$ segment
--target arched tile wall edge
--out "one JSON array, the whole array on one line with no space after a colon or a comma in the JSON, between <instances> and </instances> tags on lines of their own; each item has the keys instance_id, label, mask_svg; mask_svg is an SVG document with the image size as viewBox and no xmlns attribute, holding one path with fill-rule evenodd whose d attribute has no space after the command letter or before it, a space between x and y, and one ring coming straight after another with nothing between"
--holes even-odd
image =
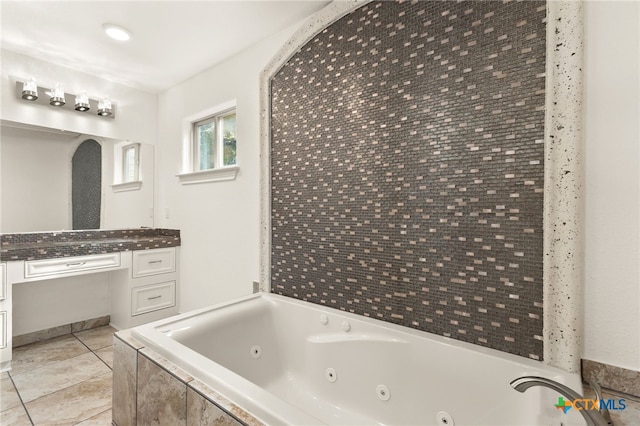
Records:
<instances>
[{"instance_id":1,"label":"arched tile wall edge","mask_svg":"<svg viewBox=\"0 0 640 426\"><path fill-rule=\"evenodd\" d=\"M583 175L582 171L583 117L582 71L583 57L583 1L547 1L547 68L546 83L547 89L545 142L544 257L544 363L572 372L579 372L583 330ZM261 148L261 214L260 289L267 292L270 288L270 158L270 80L297 50L319 32L348 13L369 2L368 0L334 1L307 20L280 50L262 72L260 80Z\"/></svg>"},{"instance_id":2,"label":"arched tile wall edge","mask_svg":"<svg viewBox=\"0 0 640 426\"><path fill-rule=\"evenodd\" d=\"M583 332L583 200L584 196L582 151L583 147L583 1L547 1L547 91L545 137L544 260L543 282L544 288L544 326L543 331L545 363L573 372L579 372Z\"/></svg>"}]
</instances>

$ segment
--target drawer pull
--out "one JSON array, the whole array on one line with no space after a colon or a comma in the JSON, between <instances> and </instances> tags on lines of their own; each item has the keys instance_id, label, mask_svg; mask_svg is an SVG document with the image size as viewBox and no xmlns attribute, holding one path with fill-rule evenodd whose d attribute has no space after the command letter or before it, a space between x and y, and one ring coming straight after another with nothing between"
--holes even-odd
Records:
<instances>
[{"instance_id":1,"label":"drawer pull","mask_svg":"<svg viewBox=\"0 0 640 426\"><path fill-rule=\"evenodd\" d=\"M163 296L159 295L156 295L158 296L148 297L147 300L149 300L159 299Z\"/></svg>"},{"instance_id":2,"label":"drawer pull","mask_svg":"<svg viewBox=\"0 0 640 426\"><path fill-rule=\"evenodd\" d=\"M80 261L82 262L68 263L65 265L68 267L72 267L81 266L86 264L86 261Z\"/></svg>"},{"instance_id":3,"label":"drawer pull","mask_svg":"<svg viewBox=\"0 0 640 426\"><path fill-rule=\"evenodd\" d=\"M149 261L148 264L153 264L162 263L162 260L152 260L154 261Z\"/></svg>"}]
</instances>

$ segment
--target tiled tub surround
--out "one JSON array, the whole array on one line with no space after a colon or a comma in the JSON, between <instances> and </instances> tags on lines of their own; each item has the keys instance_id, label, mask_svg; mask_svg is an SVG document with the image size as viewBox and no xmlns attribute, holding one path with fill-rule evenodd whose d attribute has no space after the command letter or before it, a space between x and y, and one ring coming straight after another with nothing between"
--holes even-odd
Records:
<instances>
[{"instance_id":1,"label":"tiled tub surround","mask_svg":"<svg viewBox=\"0 0 640 426\"><path fill-rule=\"evenodd\" d=\"M210 388L152 350L145 348L143 344L131 336L129 329L116 333L114 338L113 381L113 417L112 421L115 426L126 426L155 424L178 425L261 425L262 423Z\"/></svg>"},{"instance_id":2,"label":"tiled tub surround","mask_svg":"<svg viewBox=\"0 0 640 426\"><path fill-rule=\"evenodd\" d=\"M564 383L581 393L580 375L564 372L529 359L393 324L270 293L261 293L134 328L129 332L146 347L136 354L130 348L128 383L129 395L133 395L134 367L137 358L137 412L140 417L141 406L177 407L167 417L182 419L184 406L184 390L199 382L207 385L242 409L267 424L436 424L439 411L446 411L460 425L487 425L582 424L577 413L566 416L554 407L558 394L548 389L536 388L522 394L508 386L513 379L525 375L545 376ZM157 375L142 379L141 356L146 356L174 376L172 381L162 379L147 390L147 382ZM117 403L114 399L114 418L119 425L120 405L131 420L134 404ZM113 372L118 380L118 351ZM122 394L119 384L114 390L114 395ZM167 393L157 391L161 382ZM131 396L122 396L123 401L131 401ZM161 400L149 401L147 395Z\"/></svg>"},{"instance_id":3,"label":"tiled tub surround","mask_svg":"<svg viewBox=\"0 0 640 426\"><path fill-rule=\"evenodd\" d=\"M271 80L271 291L408 326L538 360L543 359L543 220L546 24L546 2L445 1L441 2L371 2L335 22L300 48Z\"/></svg>"},{"instance_id":4,"label":"tiled tub surround","mask_svg":"<svg viewBox=\"0 0 640 426\"><path fill-rule=\"evenodd\" d=\"M155 228L140 228L136 229L68 231L0 234L0 261L33 260L78 256L167 247L176 247L181 245L180 234L179 230Z\"/></svg>"}]
</instances>

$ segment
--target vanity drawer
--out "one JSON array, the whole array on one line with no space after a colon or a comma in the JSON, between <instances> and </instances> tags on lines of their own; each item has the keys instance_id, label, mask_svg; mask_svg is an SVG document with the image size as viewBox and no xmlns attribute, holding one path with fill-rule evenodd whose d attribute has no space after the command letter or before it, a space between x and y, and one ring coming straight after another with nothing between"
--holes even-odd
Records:
<instances>
[{"instance_id":1,"label":"vanity drawer","mask_svg":"<svg viewBox=\"0 0 640 426\"><path fill-rule=\"evenodd\" d=\"M34 261L25 261L25 278L29 278L52 275L73 273L79 271L85 271L116 267L120 267L120 253L112 253L108 254L101 254L60 258Z\"/></svg>"},{"instance_id":2,"label":"vanity drawer","mask_svg":"<svg viewBox=\"0 0 640 426\"><path fill-rule=\"evenodd\" d=\"M0 263L0 301L5 300L7 296L7 288L6 269L6 264L2 263Z\"/></svg>"},{"instance_id":3,"label":"vanity drawer","mask_svg":"<svg viewBox=\"0 0 640 426\"><path fill-rule=\"evenodd\" d=\"M132 300L131 315L134 316L150 312L175 306L175 295L176 281L171 281L162 283L139 287L132 288Z\"/></svg>"},{"instance_id":4,"label":"vanity drawer","mask_svg":"<svg viewBox=\"0 0 640 426\"><path fill-rule=\"evenodd\" d=\"M3 349L7 347L7 311L0 311L0 349Z\"/></svg>"},{"instance_id":5,"label":"vanity drawer","mask_svg":"<svg viewBox=\"0 0 640 426\"><path fill-rule=\"evenodd\" d=\"M176 267L175 254L175 248L171 247L172 248L166 248L146 250L136 251L133 252L133 260L132 273L134 278L151 275L174 272Z\"/></svg>"}]
</instances>

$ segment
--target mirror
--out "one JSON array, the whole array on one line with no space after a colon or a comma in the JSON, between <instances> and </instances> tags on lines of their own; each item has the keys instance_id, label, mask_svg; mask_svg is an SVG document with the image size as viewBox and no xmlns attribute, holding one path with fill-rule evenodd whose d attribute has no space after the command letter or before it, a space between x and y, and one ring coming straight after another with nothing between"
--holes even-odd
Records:
<instances>
[{"instance_id":1,"label":"mirror","mask_svg":"<svg viewBox=\"0 0 640 426\"><path fill-rule=\"evenodd\" d=\"M76 227L91 228L112 229L153 227L153 145L111 139L3 121L0 125L0 233L39 232L71 230L78 211L88 211L88 207L75 206L80 198L92 198L95 206L91 211L92 221L76 221ZM86 197L88 190L81 188L84 178L73 177L74 157L85 141L92 141L94 164L86 168L86 161L76 156L76 165L95 172L90 174L99 180L93 187L99 187L96 193ZM134 156L131 150L132 146L136 147ZM99 150L96 163L95 149Z\"/></svg>"}]
</instances>

